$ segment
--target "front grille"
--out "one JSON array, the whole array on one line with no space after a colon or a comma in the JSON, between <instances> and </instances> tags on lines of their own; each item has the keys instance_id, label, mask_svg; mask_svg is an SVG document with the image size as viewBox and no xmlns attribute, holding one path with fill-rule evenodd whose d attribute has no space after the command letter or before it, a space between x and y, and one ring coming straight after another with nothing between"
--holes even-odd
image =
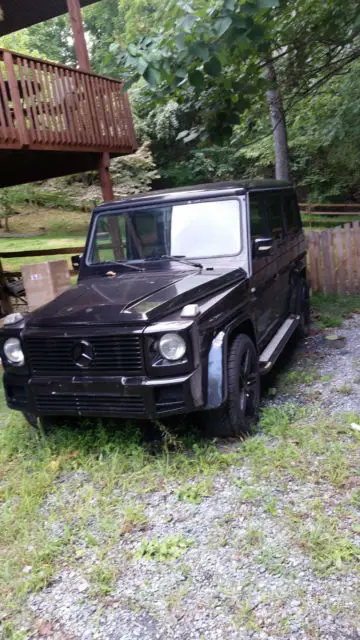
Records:
<instances>
[{"instance_id":1,"label":"front grille","mask_svg":"<svg viewBox=\"0 0 360 640\"><path fill-rule=\"evenodd\" d=\"M34 399L38 415L48 414L53 415L63 414L64 415L71 415L112 417L121 416L132 414L142 414L144 411L144 402L142 397L138 396L121 397L115 396L72 395L48 395L36 394Z\"/></svg>"},{"instance_id":2,"label":"front grille","mask_svg":"<svg viewBox=\"0 0 360 640\"><path fill-rule=\"evenodd\" d=\"M86 375L107 375L111 376L140 374L143 370L143 361L141 345L141 340L139 336L108 336L84 337L77 338L59 337L25 337L25 348L28 361L33 374L70 375L80 375L82 371ZM81 341L86 341L91 345L93 354L92 360L87 368L78 367L75 363L76 349Z\"/></svg>"}]
</instances>

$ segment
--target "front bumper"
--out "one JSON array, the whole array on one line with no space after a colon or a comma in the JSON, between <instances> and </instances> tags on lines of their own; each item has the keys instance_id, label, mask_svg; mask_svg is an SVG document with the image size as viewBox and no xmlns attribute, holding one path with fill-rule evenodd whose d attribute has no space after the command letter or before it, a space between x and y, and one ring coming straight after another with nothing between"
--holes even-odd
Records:
<instances>
[{"instance_id":1,"label":"front bumper","mask_svg":"<svg viewBox=\"0 0 360 640\"><path fill-rule=\"evenodd\" d=\"M204 405L201 370L200 368L185 376L152 379L145 377L62 377L51 378L38 377L25 380L9 373L4 374L4 385L8 406L12 409L36 415L118 418L135 418L152 419L175 414L186 414L202 408Z\"/></svg>"}]
</instances>

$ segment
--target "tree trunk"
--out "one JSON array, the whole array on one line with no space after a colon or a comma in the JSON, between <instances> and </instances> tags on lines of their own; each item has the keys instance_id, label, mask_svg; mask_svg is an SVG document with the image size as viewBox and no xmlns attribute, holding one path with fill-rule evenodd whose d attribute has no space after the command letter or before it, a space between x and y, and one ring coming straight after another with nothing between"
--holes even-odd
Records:
<instances>
[{"instance_id":1,"label":"tree trunk","mask_svg":"<svg viewBox=\"0 0 360 640\"><path fill-rule=\"evenodd\" d=\"M276 72L274 65L271 61L268 61L265 67L265 77L269 84L269 88L266 93L267 99L269 106L275 150L275 173L276 179L283 180L290 180L289 161L286 122L282 103L282 99L278 88Z\"/></svg>"},{"instance_id":2,"label":"tree trunk","mask_svg":"<svg viewBox=\"0 0 360 640\"><path fill-rule=\"evenodd\" d=\"M10 231L9 226L9 220L7 215L4 219L5 223L5 232L9 232Z\"/></svg>"}]
</instances>

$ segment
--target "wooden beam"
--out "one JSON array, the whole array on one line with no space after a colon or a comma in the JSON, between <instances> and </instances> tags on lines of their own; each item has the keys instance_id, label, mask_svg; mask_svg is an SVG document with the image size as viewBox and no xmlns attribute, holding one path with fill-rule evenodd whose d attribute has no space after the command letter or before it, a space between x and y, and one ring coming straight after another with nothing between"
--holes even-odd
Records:
<instances>
[{"instance_id":1,"label":"wooden beam","mask_svg":"<svg viewBox=\"0 0 360 640\"><path fill-rule=\"evenodd\" d=\"M99 175L101 188L104 201L109 201L114 200L114 194L109 171L110 163L110 158L109 153L104 152L100 155L99 164Z\"/></svg>"},{"instance_id":2,"label":"wooden beam","mask_svg":"<svg viewBox=\"0 0 360 640\"><path fill-rule=\"evenodd\" d=\"M81 13L80 2L79 0L67 0L68 13L69 13L71 25L74 37L75 50L80 69L86 71L90 71L90 62L87 47L84 30Z\"/></svg>"}]
</instances>

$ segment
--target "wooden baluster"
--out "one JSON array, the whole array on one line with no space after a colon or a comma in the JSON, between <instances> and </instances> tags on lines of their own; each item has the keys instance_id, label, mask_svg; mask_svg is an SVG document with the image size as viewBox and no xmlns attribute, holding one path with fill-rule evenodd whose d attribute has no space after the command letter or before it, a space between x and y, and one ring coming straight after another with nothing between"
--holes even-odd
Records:
<instances>
[{"instance_id":1,"label":"wooden baluster","mask_svg":"<svg viewBox=\"0 0 360 640\"><path fill-rule=\"evenodd\" d=\"M23 108L20 97L18 82L15 75L13 56L8 50L3 53L11 99L13 104L16 127L18 133L19 141L22 146L29 146L29 139Z\"/></svg>"}]
</instances>

